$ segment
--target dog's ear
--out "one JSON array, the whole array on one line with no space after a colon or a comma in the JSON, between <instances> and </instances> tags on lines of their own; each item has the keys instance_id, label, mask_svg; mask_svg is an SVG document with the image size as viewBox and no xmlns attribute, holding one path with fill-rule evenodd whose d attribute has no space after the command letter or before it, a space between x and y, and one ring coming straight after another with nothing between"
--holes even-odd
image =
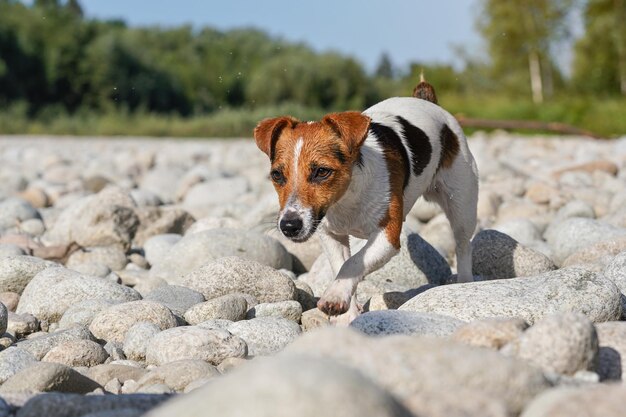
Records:
<instances>
[{"instance_id":1,"label":"dog's ear","mask_svg":"<svg viewBox=\"0 0 626 417\"><path fill-rule=\"evenodd\" d=\"M351 153L355 154L366 139L371 119L359 112L355 111L346 111L348 112L332 113L326 116L322 119L322 123L327 124L346 143Z\"/></svg>"},{"instance_id":2,"label":"dog's ear","mask_svg":"<svg viewBox=\"0 0 626 417\"><path fill-rule=\"evenodd\" d=\"M275 145L283 129L287 127L294 127L298 122L298 120L289 116L283 116L281 117L264 119L258 124L254 130L254 137L258 148L270 157L272 161L274 158L274 151Z\"/></svg>"}]
</instances>

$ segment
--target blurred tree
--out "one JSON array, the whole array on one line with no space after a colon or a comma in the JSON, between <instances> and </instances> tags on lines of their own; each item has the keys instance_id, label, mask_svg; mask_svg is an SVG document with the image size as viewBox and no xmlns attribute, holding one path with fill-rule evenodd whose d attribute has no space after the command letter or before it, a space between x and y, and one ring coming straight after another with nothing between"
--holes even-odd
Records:
<instances>
[{"instance_id":1,"label":"blurred tree","mask_svg":"<svg viewBox=\"0 0 626 417\"><path fill-rule=\"evenodd\" d=\"M84 16L83 15L83 10L78 0L68 0L65 7L69 12L75 16L80 17Z\"/></svg>"},{"instance_id":2,"label":"blurred tree","mask_svg":"<svg viewBox=\"0 0 626 417\"><path fill-rule=\"evenodd\" d=\"M530 82L533 101L538 104L543 101L546 87L553 84L553 74L557 69L552 57L553 50L564 40L570 36L567 16L575 0L529 0L522 2L506 0L482 0L483 12L479 18L477 26L487 43L491 61L491 69L493 77L503 80L504 87L516 89L523 83Z\"/></svg>"},{"instance_id":3,"label":"blurred tree","mask_svg":"<svg viewBox=\"0 0 626 417\"><path fill-rule=\"evenodd\" d=\"M383 78L387 78L389 79L394 77L394 70L392 62L390 56L384 51L380 58L375 71L375 76Z\"/></svg>"},{"instance_id":4,"label":"blurred tree","mask_svg":"<svg viewBox=\"0 0 626 417\"><path fill-rule=\"evenodd\" d=\"M354 60L332 53L316 55L306 47L286 54L280 54L264 63L254 71L249 80L247 87L247 99L251 102L257 104L278 104L282 102L295 102L309 106L321 108L329 110L350 108L355 109L362 108L367 101L368 80L361 66Z\"/></svg>"},{"instance_id":5,"label":"blurred tree","mask_svg":"<svg viewBox=\"0 0 626 417\"><path fill-rule=\"evenodd\" d=\"M584 10L584 21L585 31L583 36L576 42L573 69L573 83L576 89L580 91L594 93L615 94L620 93L626 96L626 0L588 0Z\"/></svg>"}]
</instances>

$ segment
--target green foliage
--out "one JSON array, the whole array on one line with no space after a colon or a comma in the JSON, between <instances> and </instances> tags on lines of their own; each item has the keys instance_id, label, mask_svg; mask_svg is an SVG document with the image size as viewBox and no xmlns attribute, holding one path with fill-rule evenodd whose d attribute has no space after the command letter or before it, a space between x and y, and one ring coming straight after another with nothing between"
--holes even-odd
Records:
<instances>
[{"instance_id":1,"label":"green foliage","mask_svg":"<svg viewBox=\"0 0 626 417\"><path fill-rule=\"evenodd\" d=\"M329 111L360 110L386 97L410 95L423 69L426 79L435 86L440 102L454 113L483 118L529 119L567 122L608 136L626 133L626 101L616 98L600 99L596 96L626 93L626 0L587 0L585 11L585 35L576 45L573 83L562 77L553 60L554 52L568 36L567 23L568 10L580 0L530 0L524 3L507 0L482 0L478 27L488 47L489 57L475 56L458 47L456 51L466 64L462 72L448 65L413 63L403 69L395 67L387 54L382 55L376 69L369 75L355 59L334 52L317 53L306 45L286 41L251 28L223 32L211 28L173 27L129 27L122 21L100 21L85 18L79 0L39 0L32 2L0 0L0 133L38 133L100 135L197 136L249 136L257 121L265 117L288 113L309 121ZM536 53L546 98L553 89L554 96L539 106L530 100L529 56Z\"/></svg>"},{"instance_id":2,"label":"green foliage","mask_svg":"<svg viewBox=\"0 0 626 417\"><path fill-rule=\"evenodd\" d=\"M620 68L620 64L626 67L626 45L623 45L626 40L626 2L622 0L588 0L584 12L585 34L577 42L575 46L575 57L573 69L573 85L576 90L582 92L609 95L620 94L620 82L626 83L626 68ZM621 92L626 95L626 90Z\"/></svg>"},{"instance_id":3,"label":"green foliage","mask_svg":"<svg viewBox=\"0 0 626 417\"><path fill-rule=\"evenodd\" d=\"M361 108L377 97L372 91L368 78L360 64L353 59L334 53L317 54L305 45L288 43L252 29L221 32L209 28L195 30L187 26L169 29L156 27L130 28L119 22L106 22L83 19L79 1L37 0L29 7L21 2L0 1L0 103L27 102L29 115L37 115L47 106L61 106L71 114L79 110L173 113L184 116L204 114L228 107L272 106L287 102L297 102L305 106L327 109Z\"/></svg>"},{"instance_id":4,"label":"green foliage","mask_svg":"<svg viewBox=\"0 0 626 417\"><path fill-rule=\"evenodd\" d=\"M393 65L391 59L387 53L383 53L381 56L376 68L375 73L376 77L385 78L389 79L394 77L394 70Z\"/></svg>"},{"instance_id":5,"label":"green foliage","mask_svg":"<svg viewBox=\"0 0 626 417\"><path fill-rule=\"evenodd\" d=\"M575 0L528 0L523 2L504 0L482 0L482 12L476 25L487 44L491 61L490 74L500 87L509 91L519 93L531 90L526 87L532 81L538 84L538 88L550 95L554 79L561 77L552 57L555 49L570 36L567 18ZM531 60L535 62L539 72L533 81Z\"/></svg>"}]
</instances>

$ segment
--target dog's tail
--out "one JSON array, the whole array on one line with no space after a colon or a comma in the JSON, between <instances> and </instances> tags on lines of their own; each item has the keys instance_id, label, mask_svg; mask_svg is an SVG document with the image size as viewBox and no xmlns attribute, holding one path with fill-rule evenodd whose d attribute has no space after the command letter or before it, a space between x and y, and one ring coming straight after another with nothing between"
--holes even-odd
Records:
<instances>
[{"instance_id":1,"label":"dog's tail","mask_svg":"<svg viewBox=\"0 0 626 417\"><path fill-rule=\"evenodd\" d=\"M438 105L438 102L434 87L425 80L423 69L420 75L420 81L418 85L414 88L413 93L413 97L425 100L433 103Z\"/></svg>"}]
</instances>

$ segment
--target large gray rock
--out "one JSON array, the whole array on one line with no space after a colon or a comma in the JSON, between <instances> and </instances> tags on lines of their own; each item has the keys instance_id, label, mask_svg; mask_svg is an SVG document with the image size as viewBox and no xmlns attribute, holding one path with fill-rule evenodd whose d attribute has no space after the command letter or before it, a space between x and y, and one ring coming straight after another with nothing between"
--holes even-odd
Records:
<instances>
[{"instance_id":1,"label":"large gray rock","mask_svg":"<svg viewBox=\"0 0 626 417\"><path fill-rule=\"evenodd\" d=\"M97 383L67 366L55 363L41 362L25 368L8 379L0 388L0 394L25 392L23 393L51 392L87 393L101 387Z\"/></svg>"},{"instance_id":2,"label":"large gray rock","mask_svg":"<svg viewBox=\"0 0 626 417\"><path fill-rule=\"evenodd\" d=\"M528 327L528 323L524 320L520 318L484 318L486 319L477 320L467 323L459 327L451 336L452 339L472 346L489 348L494 349L499 349L509 343L514 341L519 338Z\"/></svg>"},{"instance_id":3,"label":"large gray rock","mask_svg":"<svg viewBox=\"0 0 626 417\"><path fill-rule=\"evenodd\" d=\"M170 283L180 283L182 277L208 263L217 259L230 256L236 256L252 260L276 269L284 268L291 269L292 265L292 257L279 242L269 237L256 232L230 229L215 229L184 236L160 261L153 265L150 275L166 279Z\"/></svg>"},{"instance_id":4,"label":"large gray rock","mask_svg":"<svg viewBox=\"0 0 626 417\"><path fill-rule=\"evenodd\" d=\"M258 318L236 322L230 325L226 330L242 338L246 343L248 347L248 354L252 356L263 355L270 355L278 352L298 337L301 333L301 329L299 325L291 320L275 317L262 317Z\"/></svg>"},{"instance_id":5,"label":"large gray rock","mask_svg":"<svg viewBox=\"0 0 626 417\"><path fill-rule=\"evenodd\" d=\"M19 339L24 337L39 330L40 324L39 320L29 313L19 314L9 312L8 315L8 322L5 330ZM7 317L3 312L2 304L0 302L0 332L2 329L3 322L3 317Z\"/></svg>"},{"instance_id":6,"label":"large gray rock","mask_svg":"<svg viewBox=\"0 0 626 417\"><path fill-rule=\"evenodd\" d=\"M195 326L187 326L169 329L161 332L152 337L146 351L146 360L148 364L161 365L178 360L189 359L199 359L217 365L226 358L233 357L245 357L247 353L247 345L240 337L236 336L225 330L216 329L210 330Z\"/></svg>"},{"instance_id":7,"label":"large gray rock","mask_svg":"<svg viewBox=\"0 0 626 417\"><path fill-rule=\"evenodd\" d=\"M618 288L622 294L622 314L626 316L626 250L616 256L605 268L603 273L605 277L613 282Z\"/></svg>"},{"instance_id":8,"label":"large gray rock","mask_svg":"<svg viewBox=\"0 0 626 417\"><path fill-rule=\"evenodd\" d=\"M562 263L562 267L567 267L579 265L587 269L590 268L597 271L602 271L612 261L614 257L621 253L626 251L626 236L609 239L587 246L567 257Z\"/></svg>"},{"instance_id":9,"label":"large gray rock","mask_svg":"<svg viewBox=\"0 0 626 417\"><path fill-rule=\"evenodd\" d=\"M219 383L206 385L187 395L178 398L148 413L146 417L165 417L181 415L198 417L216 415L224 417L256 416L261 417L285 417L289 416L312 417L323 415L335 415L339 412L342 417L409 417L413 415L407 410L390 394L357 371L324 358L314 359L302 356L291 355L273 358L248 364L220 379ZM358 398L358 401L346 401L347 398Z\"/></svg>"},{"instance_id":10,"label":"large gray rock","mask_svg":"<svg viewBox=\"0 0 626 417\"><path fill-rule=\"evenodd\" d=\"M372 380L388 390L416 415L455 416L471 415L494 416L517 415L529 401L549 386L541 371L518 359L508 358L490 350L474 348L452 342L443 338L428 338L400 335L376 338L366 336L356 330L328 327L304 334L285 349L285 353L294 353L335 360L344 365L357 369Z\"/></svg>"},{"instance_id":11,"label":"large gray rock","mask_svg":"<svg viewBox=\"0 0 626 417\"><path fill-rule=\"evenodd\" d=\"M536 276L448 285L432 288L416 296L401 306L399 310L432 312L448 315L466 321L490 317L521 317L531 324L548 315L563 312L579 312L584 314L593 322L616 320L621 316L621 294L612 282L601 275L585 270L572 268L553 271Z\"/></svg>"},{"instance_id":12,"label":"large gray rock","mask_svg":"<svg viewBox=\"0 0 626 417\"><path fill-rule=\"evenodd\" d=\"M119 364L110 363L95 366L86 371L86 376L103 386L112 379L116 379L122 383L130 380L137 381L147 374L149 371L141 367Z\"/></svg>"},{"instance_id":13,"label":"large gray rock","mask_svg":"<svg viewBox=\"0 0 626 417\"><path fill-rule=\"evenodd\" d=\"M182 206L196 217L199 218L207 215L211 206L224 204L235 201L238 197L244 194L248 191L249 187L248 181L242 177L233 177L229 178L220 178L197 184L191 187L185 196Z\"/></svg>"},{"instance_id":14,"label":"large gray rock","mask_svg":"<svg viewBox=\"0 0 626 417\"><path fill-rule=\"evenodd\" d=\"M598 353L598 338L594 326L585 315L578 313L567 313L545 317L536 323L522 334L519 338L504 346L501 352L523 358L549 372L555 372L561 374L572 375L579 371L590 371L594 370Z\"/></svg>"},{"instance_id":15,"label":"large gray rock","mask_svg":"<svg viewBox=\"0 0 626 417\"><path fill-rule=\"evenodd\" d=\"M93 247L77 251L71 254L66 263L67 268L79 270L77 268L81 265L93 263L105 265L110 269L114 271L122 270L128 263L125 250L118 246L105 246L103 247Z\"/></svg>"},{"instance_id":16,"label":"large gray rock","mask_svg":"<svg viewBox=\"0 0 626 417\"><path fill-rule=\"evenodd\" d=\"M177 166L157 166L144 174L139 183L140 188L151 192L155 194L165 203L172 203L175 199L175 193L179 180L185 173L184 168Z\"/></svg>"},{"instance_id":17,"label":"large gray rock","mask_svg":"<svg viewBox=\"0 0 626 417\"><path fill-rule=\"evenodd\" d=\"M184 315L185 320L190 324L195 325L209 320L218 319L233 321L241 320L245 318L248 307L248 303L244 295L235 293L212 298L208 301L195 305L186 311Z\"/></svg>"},{"instance_id":18,"label":"large gray rock","mask_svg":"<svg viewBox=\"0 0 626 417\"><path fill-rule=\"evenodd\" d=\"M0 292L13 292L21 294L26 286L36 274L45 269L54 266L60 265L34 257L23 255L4 257L0 259Z\"/></svg>"},{"instance_id":19,"label":"large gray rock","mask_svg":"<svg viewBox=\"0 0 626 417\"><path fill-rule=\"evenodd\" d=\"M146 351L152 337L162 330L156 324L149 322L139 322L130 327L126 334L123 345L123 349L125 356L129 359L139 361L144 361L145 359Z\"/></svg>"},{"instance_id":20,"label":"large gray rock","mask_svg":"<svg viewBox=\"0 0 626 417\"><path fill-rule=\"evenodd\" d=\"M21 247L14 244L2 243L0 245L0 258L3 258L11 256L17 256L26 255L26 253Z\"/></svg>"},{"instance_id":21,"label":"large gray rock","mask_svg":"<svg viewBox=\"0 0 626 417\"><path fill-rule=\"evenodd\" d=\"M50 393L43 395L37 395L28 400L18 412L18 417L85 417L94 413L109 411L113 413L106 417L126 417L126 409L134 412L133 416L136 417L171 398L171 396L154 394L150 395L145 394L115 395L87 395Z\"/></svg>"},{"instance_id":22,"label":"large gray rock","mask_svg":"<svg viewBox=\"0 0 626 417\"><path fill-rule=\"evenodd\" d=\"M161 234L150 237L146 240L143 246L146 259L151 265L158 263L171 249L177 242L181 240L182 236L178 234Z\"/></svg>"},{"instance_id":23,"label":"large gray rock","mask_svg":"<svg viewBox=\"0 0 626 417\"><path fill-rule=\"evenodd\" d=\"M87 328L78 326L73 328L35 337L18 342L17 346L31 353L40 361L50 350L63 343L81 340L93 340L93 336Z\"/></svg>"},{"instance_id":24,"label":"large gray rock","mask_svg":"<svg viewBox=\"0 0 626 417\"><path fill-rule=\"evenodd\" d=\"M181 360L170 362L150 371L150 372L137 381L139 388L157 384L164 384L171 388L174 392L183 392L189 384L199 379L206 379L215 377L221 375L216 367L200 359L190 359L188 360Z\"/></svg>"},{"instance_id":25,"label":"large gray rock","mask_svg":"<svg viewBox=\"0 0 626 417\"><path fill-rule=\"evenodd\" d=\"M275 228L268 234L272 237L276 238L286 249L293 256L293 271L297 273L301 273L309 271L315 261L323 252L318 236L313 237L305 242L294 242L284 236L279 232L275 232ZM266 227L266 223L265 223L260 227ZM276 215L274 211L273 218L275 219Z\"/></svg>"},{"instance_id":26,"label":"large gray rock","mask_svg":"<svg viewBox=\"0 0 626 417\"><path fill-rule=\"evenodd\" d=\"M66 310L58 323L59 329L67 329L78 325L88 327L98 313L108 308L117 303L113 301L105 299L90 299L88 300L80 301Z\"/></svg>"},{"instance_id":27,"label":"large gray rock","mask_svg":"<svg viewBox=\"0 0 626 417\"><path fill-rule=\"evenodd\" d=\"M37 358L30 352L20 347L12 346L0 352L0 384L4 383L9 378L21 370L37 362Z\"/></svg>"},{"instance_id":28,"label":"large gray rock","mask_svg":"<svg viewBox=\"0 0 626 417\"><path fill-rule=\"evenodd\" d=\"M0 303L0 335L4 334L6 332L8 324L8 311L6 307L3 303Z\"/></svg>"},{"instance_id":29,"label":"large gray rock","mask_svg":"<svg viewBox=\"0 0 626 417\"><path fill-rule=\"evenodd\" d=\"M139 225L139 219L135 211L136 206L132 198L127 192L115 187L108 187L96 194L80 199L63 211L57 220L44 236L46 241L60 243L69 243L73 241L84 247L91 247L117 245L127 249Z\"/></svg>"},{"instance_id":30,"label":"large gray rock","mask_svg":"<svg viewBox=\"0 0 626 417\"><path fill-rule=\"evenodd\" d=\"M160 207L150 207L138 208L137 213L140 220L140 224L133 240L134 244L138 246L144 245L147 240L153 236L168 234L172 234L183 235L195 220L193 216L178 206L162 206Z\"/></svg>"},{"instance_id":31,"label":"large gray rock","mask_svg":"<svg viewBox=\"0 0 626 417\"><path fill-rule=\"evenodd\" d=\"M335 278L333 271L326 255L322 253L313 263L309 271L297 277L299 278L296 280L303 283L310 287L314 295L314 296L321 297L327 287Z\"/></svg>"},{"instance_id":32,"label":"large gray rock","mask_svg":"<svg viewBox=\"0 0 626 417\"><path fill-rule=\"evenodd\" d=\"M43 357L42 361L56 363L72 367L83 366L90 367L104 363L109 356L103 347L94 341L88 340L74 340L61 343L54 347Z\"/></svg>"},{"instance_id":33,"label":"large gray rock","mask_svg":"<svg viewBox=\"0 0 626 417\"><path fill-rule=\"evenodd\" d=\"M451 317L433 313L391 310L381 310L368 312L361 315L351 322L350 326L368 335L387 335L396 334L419 335L446 336L451 334L465 322Z\"/></svg>"},{"instance_id":34,"label":"large gray rock","mask_svg":"<svg viewBox=\"0 0 626 417\"><path fill-rule=\"evenodd\" d=\"M624 399L626 395L626 385L617 385L599 384L595 386L578 388L558 388L547 391L536 398L522 413L521 417L569 417L574 416L597 417L619 417L624 415Z\"/></svg>"},{"instance_id":35,"label":"large gray rock","mask_svg":"<svg viewBox=\"0 0 626 417\"><path fill-rule=\"evenodd\" d=\"M176 319L172 312L166 307L161 304L154 301L144 300L139 300L120 304L114 305L102 311L95 316L89 328L96 338L118 343L123 343L125 337L128 330L135 324L141 322L148 322L156 324L162 330L168 329L177 326Z\"/></svg>"},{"instance_id":36,"label":"large gray rock","mask_svg":"<svg viewBox=\"0 0 626 417\"><path fill-rule=\"evenodd\" d=\"M626 381L626 322L621 321L619 322L612 322L598 323L596 327L599 343L598 364L597 371L602 380L617 380Z\"/></svg>"},{"instance_id":37,"label":"large gray rock","mask_svg":"<svg viewBox=\"0 0 626 417\"><path fill-rule=\"evenodd\" d=\"M248 259L233 256L218 259L200 267L180 278L181 285L191 288L203 294L207 300L231 293L244 293L252 295L260 302L274 302L286 300L292 300L296 298L296 286L290 278L270 267Z\"/></svg>"},{"instance_id":38,"label":"large gray rock","mask_svg":"<svg viewBox=\"0 0 626 417\"><path fill-rule=\"evenodd\" d=\"M18 226L22 221L30 219L40 218L39 212L28 202L19 198L8 198L0 201L0 230L12 228Z\"/></svg>"},{"instance_id":39,"label":"large gray rock","mask_svg":"<svg viewBox=\"0 0 626 417\"><path fill-rule=\"evenodd\" d=\"M65 268L49 268L38 273L30 282L24 290L16 311L18 313L31 313L39 319L51 322L57 322L70 307L82 301L92 299L106 299L120 302L136 300L142 298L135 290L101 278L85 276Z\"/></svg>"},{"instance_id":40,"label":"large gray rock","mask_svg":"<svg viewBox=\"0 0 626 417\"><path fill-rule=\"evenodd\" d=\"M479 275L485 279L502 279L526 276L533 276L556 269L554 263L545 255L523 245L507 235L495 230L483 230L476 235L472 241L472 267L474 275Z\"/></svg>"},{"instance_id":41,"label":"large gray rock","mask_svg":"<svg viewBox=\"0 0 626 417\"><path fill-rule=\"evenodd\" d=\"M548 243L552 248L555 262L560 265L567 257L584 248L605 240L626 236L626 229L616 227L606 223L593 219L576 217L567 219L554 225L547 230L545 236Z\"/></svg>"},{"instance_id":42,"label":"large gray rock","mask_svg":"<svg viewBox=\"0 0 626 417\"><path fill-rule=\"evenodd\" d=\"M157 288L144 295L144 300L150 300L158 302L166 306L176 315L182 317L188 309L197 304L204 302L205 298L201 293L186 287L175 285L165 285Z\"/></svg>"},{"instance_id":43,"label":"large gray rock","mask_svg":"<svg viewBox=\"0 0 626 417\"><path fill-rule=\"evenodd\" d=\"M250 319L257 317L282 317L296 322L300 322L303 310L302 306L298 301L290 300L273 303L262 303L258 304L247 311L246 317Z\"/></svg>"},{"instance_id":44,"label":"large gray rock","mask_svg":"<svg viewBox=\"0 0 626 417\"><path fill-rule=\"evenodd\" d=\"M493 229L507 235L515 240L525 246L531 247L539 241L541 240L541 234L535 224L528 219L522 218L516 218L505 222L494 225Z\"/></svg>"}]
</instances>

